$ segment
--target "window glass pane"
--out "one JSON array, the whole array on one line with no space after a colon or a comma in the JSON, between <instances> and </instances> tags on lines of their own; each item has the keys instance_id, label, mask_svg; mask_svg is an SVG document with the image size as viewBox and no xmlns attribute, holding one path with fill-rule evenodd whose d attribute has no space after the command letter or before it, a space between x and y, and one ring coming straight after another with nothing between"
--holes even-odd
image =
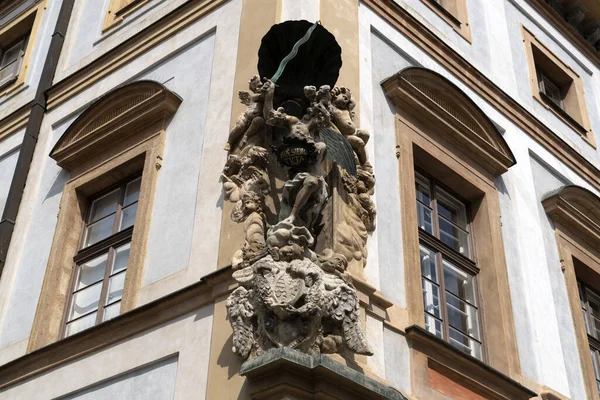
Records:
<instances>
[{"instance_id":1,"label":"window glass pane","mask_svg":"<svg viewBox=\"0 0 600 400\"><path fill-rule=\"evenodd\" d=\"M435 316L441 319L441 310L439 304L439 287L435 284L425 279L422 279L422 286L423 294L424 308L426 312Z\"/></svg>"},{"instance_id":2,"label":"window glass pane","mask_svg":"<svg viewBox=\"0 0 600 400\"><path fill-rule=\"evenodd\" d=\"M14 45L5 51L2 57L2 60L0 64L0 67L3 67L18 60L19 57L21 52L23 42L21 40L20 42Z\"/></svg>"},{"instance_id":3,"label":"window glass pane","mask_svg":"<svg viewBox=\"0 0 600 400\"><path fill-rule=\"evenodd\" d=\"M93 201L91 208L90 215L88 223L94 222L104 217L116 212L117 207L120 197L120 189L117 189Z\"/></svg>"},{"instance_id":4,"label":"window glass pane","mask_svg":"<svg viewBox=\"0 0 600 400\"><path fill-rule=\"evenodd\" d=\"M122 297L125 278L125 271L124 271L116 275L115 275L109 279L109 286L108 293L106 301L106 304L110 304L115 301L120 299Z\"/></svg>"},{"instance_id":5,"label":"window glass pane","mask_svg":"<svg viewBox=\"0 0 600 400\"><path fill-rule=\"evenodd\" d=\"M416 194L418 201L428 206L432 206L431 205L430 184L428 179L418 173L415 172Z\"/></svg>"},{"instance_id":6,"label":"window glass pane","mask_svg":"<svg viewBox=\"0 0 600 400\"><path fill-rule=\"evenodd\" d=\"M463 229L467 229L467 216L465 204L439 187L436 187L437 210L440 215Z\"/></svg>"},{"instance_id":7,"label":"window glass pane","mask_svg":"<svg viewBox=\"0 0 600 400\"><path fill-rule=\"evenodd\" d=\"M113 318L119 315L120 315L120 310L121 302L119 301L115 303L105 307L104 309L104 313L102 317L103 322Z\"/></svg>"},{"instance_id":8,"label":"window glass pane","mask_svg":"<svg viewBox=\"0 0 600 400\"><path fill-rule=\"evenodd\" d=\"M429 233L433 235L432 214L432 210L429 208L418 202L417 201L418 224L420 228Z\"/></svg>"},{"instance_id":9,"label":"window glass pane","mask_svg":"<svg viewBox=\"0 0 600 400\"><path fill-rule=\"evenodd\" d=\"M600 379L600 375L599 377L600 372L598 367L598 361L596 353L594 350L590 349L590 352L593 364L595 375L597 379Z\"/></svg>"},{"instance_id":10,"label":"window glass pane","mask_svg":"<svg viewBox=\"0 0 600 400\"><path fill-rule=\"evenodd\" d=\"M101 293L102 283L100 282L73 294L69 319L72 320L78 317L86 314L97 309Z\"/></svg>"},{"instance_id":11,"label":"window glass pane","mask_svg":"<svg viewBox=\"0 0 600 400\"><path fill-rule=\"evenodd\" d=\"M0 68L0 85L7 83L18 75L19 63L15 61L12 63Z\"/></svg>"},{"instance_id":12,"label":"window glass pane","mask_svg":"<svg viewBox=\"0 0 600 400\"><path fill-rule=\"evenodd\" d=\"M470 274L458 268L450 263L446 260L443 260L444 282L446 290L452 293L462 299L467 301L473 305L477 305L475 293L474 281L474 277Z\"/></svg>"},{"instance_id":13,"label":"window glass pane","mask_svg":"<svg viewBox=\"0 0 600 400\"><path fill-rule=\"evenodd\" d=\"M420 256L422 276L423 276L434 282L439 283L435 261L435 253L424 246L420 246Z\"/></svg>"},{"instance_id":14,"label":"window glass pane","mask_svg":"<svg viewBox=\"0 0 600 400\"><path fill-rule=\"evenodd\" d=\"M123 208L121 221L120 228L119 230L123 230L131 226L133 226L137 209L138 203L133 203L135 204L130 205L127 207Z\"/></svg>"},{"instance_id":15,"label":"window glass pane","mask_svg":"<svg viewBox=\"0 0 600 400\"><path fill-rule=\"evenodd\" d=\"M440 216L438 219L439 228L440 232L440 240L445 244L449 246L460 253L468 257L470 256L468 242L468 233L457 226L453 224L444 218Z\"/></svg>"},{"instance_id":16,"label":"window glass pane","mask_svg":"<svg viewBox=\"0 0 600 400\"><path fill-rule=\"evenodd\" d=\"M588 289L586 289L586 295L589 305L589 311L591 318L592 332L590 332L595 338L600 338L600 298L595 293Z\"/></svg>"},{"instance_id":17,"label":"window glass pane","mask_svg":"<svg viewBox=\"0 0 600 400\"><path fill-rule=\"evenodd\" d=\"M456 330L451 327L449 329L449 343L460 350L472 356L481 360L482 358L482 353L481 344Z\"/></svg>"},{"instance_id":18,"label":"window glass pane","mask_svg":"<svg viewBox=\"0 0 600 400\"><path fill-rule=\"evenodd\" d=\"M548 96L554 103L560 107L562 107L562 97L560 91L560 89L549 77L542 73L540 73L540 91Z\"/></svg>"},{"instance_id":19,"label":"window glass pane","mask_svg":"<svg viewBox=\"0 0 600 400\"><path fill-rule=\"evenodd\" d=\"M69 336L76 333L95 325L96 315L97 317L97 312L95 312L82 318L67 324L66 328L66 332L65 336Z\"/></svg>"},{"instance_id":20,"label":"window glass pane","mask_svg":"<svg viewBox=\"0 0 600 400\"><path fill-rule=\"evenodd\" d=\"M104 254L98 257L79 265L79 274L75 289L76 290L82 289L82 288L102 280L104 276L106 270L106 266L108 254Z\"/></svg>"},{"instance_id":21,"label":"window glass pane","mask_svg":"<svg viewBox=\"0 0 600 400\"><path fill-rule=\"evenodd\" d=\"M449 293L446 293L447 309L448 323L453 327L479 340L480 338L479 331L477 310L463 301Z\"/></svg>"},{"instance_id":22,"label":"window glass pane","mask_svg":"<svg viewBox=\"0 0 600 400\"><path fill-rule=\"evenodd\" d=\"M112 235L115 215L111 215L87 227L86 239L84 247L86 247L96 243Z\"/></svg>"},{"instance_id":23,"label":"window glass pane","mask_svg":"<svg viewBox=\"0 0 600 400\"><path fill-rule=\"evenodd\" d=\"M443 334L442 325L441 321L438 320L432 316L426 313L425 314L425 329L438 337L443 338Z\"/></svg>"},{"instance_id":24,"label":"window glass pane","mask_svg":"<svg viewBox=\"0 0 600 400\"><path fill-rule=\"evenodd\" d=\"M121 246L115 249L116 251L115 256L115 260L111 271L111 275L123 270L127 268L128 260L130 250L131 242Z\"/></svg>"},{"instance_id":25,"label":"window glass pane","mask_svg":"<svg viewBox=\"0 0 600 400\"><path fill-rule=\"evenodd\" d=\"M127 184L124 202L122 206L126 206L137 201L138 201L140 189L141 179L141 177L140 177Z\"/></svg>"}]
</instances>

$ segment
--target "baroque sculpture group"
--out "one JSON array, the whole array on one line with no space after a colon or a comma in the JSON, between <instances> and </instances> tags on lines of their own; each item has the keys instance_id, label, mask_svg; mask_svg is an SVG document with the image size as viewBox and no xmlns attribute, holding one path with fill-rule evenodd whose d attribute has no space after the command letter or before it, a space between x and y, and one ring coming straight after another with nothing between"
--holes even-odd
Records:
<instances>
[{"instance_id":1,"label":"baroque sculpture group","mask_svg":"<svg viewBox=\"0 0 600 400\"><path fill-rule=\"evenodd\" d=\"M234 204L231 219L242 224L246 240L232 258L233 277L240 285L230 295L227 302L228 317L233 328L233 351L244 358L257 356L272 348L287 347L311 354L351 351L360 354L373 354L361 329L358 295L346 270L350 261L362 268L366 261L366 244L368 233L375 228L375 208L372 198L375 180L365 149L369 134L355 126L351 91L344 87L304 86L303 93L277 95L277 83L255 75L249 82L250 93L242 91L239 96L246 109L238 118L226 145L229 154L222 176L225 198Z\"/></svg>"}]
</instances>

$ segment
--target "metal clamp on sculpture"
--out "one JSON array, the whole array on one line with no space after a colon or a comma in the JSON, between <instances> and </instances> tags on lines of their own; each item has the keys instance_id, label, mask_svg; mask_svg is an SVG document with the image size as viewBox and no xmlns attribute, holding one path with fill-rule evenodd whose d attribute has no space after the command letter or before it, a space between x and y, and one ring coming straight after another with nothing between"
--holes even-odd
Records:
<instances>
[{"instance_id":1,"label":"metal clamp on sculpture","mask_svg":"<svg viewBox=\"0 0 600 400\"><path fill-rule=\"evenodd\" d=\"M233 330L233 351L242 357L257 356L272 348L289 347L310 354L341 352L345 349L355 353L371 355L372 351L361 329L359 303L357 293L346 270L350 259L366 260L366 234L375 228L375 208L372 198L375 179L364 148L370 134L355 127L350 89L335 86L341 65L341 50L334 37L318 23L303 21L289 21L272 27L262 41L258 68L261 76L274 76L271 80L254 76L249 83L250 92L239 92L240 100L248 107L238 118L226 145L229 154L222 176L226 200L235 203L231 219L244 225L245 242L232 259L233 275L240 285L228 298L227 311ZM344 190L346 211L342 214L343 222L323 215L332 197L322 168L324 159L330 159L341 177L339 190ZM327 248L317 243L326 228L338 230L335 236L342 239ZM266 199L272 200L274 211L268 209Z\"/></svg>"}]
</instances>

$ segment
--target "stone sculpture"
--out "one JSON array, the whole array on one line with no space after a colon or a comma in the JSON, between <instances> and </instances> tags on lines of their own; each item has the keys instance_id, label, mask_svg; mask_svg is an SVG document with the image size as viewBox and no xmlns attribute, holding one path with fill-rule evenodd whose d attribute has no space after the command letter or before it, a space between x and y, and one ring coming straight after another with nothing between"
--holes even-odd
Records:
<instances>
[{"instance_id":1,"label":"stone sculpture","mask_svg":"<svg viewBox=\"0 0 600 400\"><path fill-rule=\"evenodd\" d=\"M259 355L271 348L289 347L311 354L340 352L343 348L358 354L373 354L361 329L358 297L347 269L350 259L365 263L367 234L375 228L375 207L371 197L374 190L375 179L364 147L370 135L354 125L350 90L342 87L304 87L305 99L288 99L275 107L275 84L269 80L260 81L256 75L250 82L250 90L254 93L239 95L247 108L239 118L229 137L227 147L229 154L222 176L225 199L235 204L231 216L233 221L242 223L246 241L232 258L233 276L239 285L228 298L227 311L233 330L233 351L244 358ZM323 169L325 159L334 160L340 179L335 183L344 194L342 211L337 220L323 216L333 196ZM322 236L323 229L336 229L338 241L316 254L316 238ZM279 208L271 213L271 222L266 219L266 200L269 196ZM283 176L282 171L287 172L287 180L276 185L275 176Z\"/></svg>"}]
</instances>

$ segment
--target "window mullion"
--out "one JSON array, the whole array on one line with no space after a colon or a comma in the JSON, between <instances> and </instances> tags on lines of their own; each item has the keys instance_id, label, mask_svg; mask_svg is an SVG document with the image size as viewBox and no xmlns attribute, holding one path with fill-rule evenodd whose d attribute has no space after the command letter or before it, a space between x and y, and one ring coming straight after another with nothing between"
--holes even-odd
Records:
<instances>
[{"instance_id":1,"label":"window mullion","mask_svg":"<svg viewBox=\"0 0 600 400\"><path fill-rule=\"evenodd\" d=\"M436 268L439 278L440 304L442 319L442 329L445 341L449 341L449 324L447 312L447 304L443 271L442 257L441 253L437 252L436 255Z\"/></svg>"},{"instance_id":2,"label":"window mullion","mask_svg":"<svg viewBox=\"0 0 600 400\"><path fill-rule=\"evenodd\" d=\"M109 285L110 274L114 261L116 251L113 246L109 250L104 277L102 285L101 295L99 300L98 311L96 322L96 325L102 322L104 311L104 304L106 301Z\"/></svg>"},{"instance_id":3,"label":"window mullion","mask_svg":"<svg viewBox=\"0 0 600 400\"><path fill-rule=\"evenodd\" d=\"M113 234L117 233L119 231L121 220L122 215L122 211L124 200L126 188L126 184L125 184L121 186L120 191L120 198L117 207L115 215L115 219L113 227Z\"/></svg>"},{"instance_id":4,"label":"window mullion","mask_svg":"<svg viewBox=\"0 0 600 400\"><path fill-rule=\"evenodd\" d=\"M439 227L437 202L436 187L432 179L430 179L430 189L432 204L432 224L433 236L439 239L440 237Z\"/></svg>"}]
</instances>

